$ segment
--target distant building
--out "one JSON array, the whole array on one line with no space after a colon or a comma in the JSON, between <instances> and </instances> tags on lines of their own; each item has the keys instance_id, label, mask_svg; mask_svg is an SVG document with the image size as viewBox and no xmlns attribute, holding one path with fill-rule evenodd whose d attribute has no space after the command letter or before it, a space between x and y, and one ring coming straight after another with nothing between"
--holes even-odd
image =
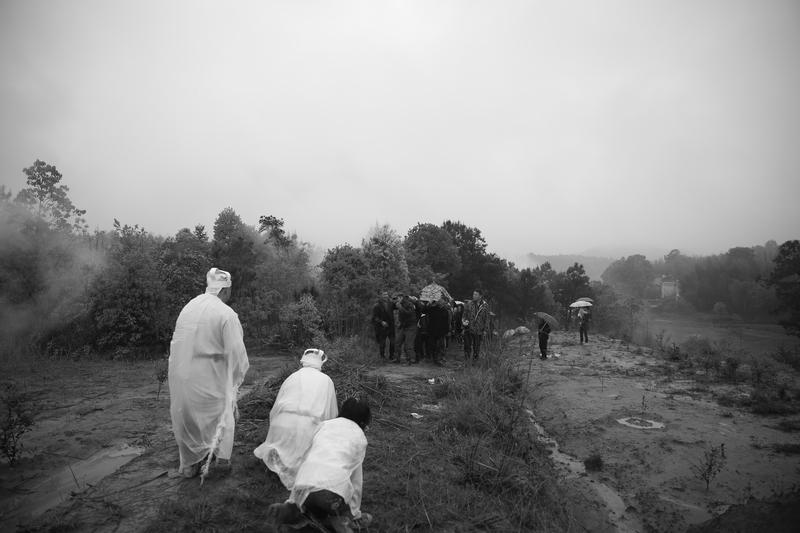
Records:
<instances>
[{"instance_id":1,"label":"distant building","mask_svg":"<svg viewBox=\"0 0 800 533\"><path fill-rule=\"evenodd\" d=\"M663 277L655 283L660 284L661 294L661 299L663 300L672 299L677 300L680 298L679 285L679 280L669 280Z\"/></svg>"}]
</instances>

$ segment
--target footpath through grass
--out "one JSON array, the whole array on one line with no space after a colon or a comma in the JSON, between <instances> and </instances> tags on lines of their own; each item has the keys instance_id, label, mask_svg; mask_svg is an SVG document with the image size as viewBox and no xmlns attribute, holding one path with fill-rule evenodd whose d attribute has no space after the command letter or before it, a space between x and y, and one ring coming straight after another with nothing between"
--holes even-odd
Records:
<instances>
[{"instance_id":1,"label":"footpath through grass","mask_svg":"<svg viewBox=\"0 0 800 533\"><path fill-rule=\"evenodd\" d=\"M351 395L368 397L373 410L373 422L367 434L369 444L364 465L364 490L362 509L375 517L368 531L569 531L573 525L567 502L544 448L536 442L525 408L527 368L502 355L492 354L473 368L440 371L433 385L423 377L391 381L367 362L371 359L354 343L341 343L326 350L331 359L324 368L335 382L340 403ZM266 436L270 411L281 382L295 368L287 368L280 377L256 389L239 404L241 414L230 472L214 471L201 488L195 479L181 484L179 498L161 505L158 518L146 530L151 532L194 531L271 531L265 515L270 503L284 501L288 492L252 453Z\"/></svg>"}]
</instances>

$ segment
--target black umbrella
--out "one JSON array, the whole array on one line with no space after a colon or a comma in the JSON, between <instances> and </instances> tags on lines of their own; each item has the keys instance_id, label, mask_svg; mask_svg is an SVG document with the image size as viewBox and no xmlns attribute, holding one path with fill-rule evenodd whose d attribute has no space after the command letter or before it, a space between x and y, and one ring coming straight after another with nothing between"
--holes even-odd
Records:
<instances>
[{"instance_id":1,"label":"black umbrella","mask_svg":"<svg viewBox=\"0 0 800 533\"><path fill-rule=\"evenodd\" d=\"M555 329L560 327L559 323L556 318L544 312L535 312L534 314L546 322L550 325L551 329Z\"/></svg>"}]
</instances>

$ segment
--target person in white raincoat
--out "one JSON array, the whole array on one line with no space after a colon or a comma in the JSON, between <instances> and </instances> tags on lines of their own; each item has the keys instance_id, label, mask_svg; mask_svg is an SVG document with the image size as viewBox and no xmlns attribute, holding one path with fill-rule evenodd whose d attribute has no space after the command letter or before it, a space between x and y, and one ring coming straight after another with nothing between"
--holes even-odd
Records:
<instances>
[{"instance_id":1,"label":"person in white raincoat","mask_svg":"<svg viewBox=\"0 0 800 533\"><path fill-rule=\"evenodd\" d=\"M372 516L361 511L363 487L363 473L362 468L367 446L365 431L371 421L371 412L367 401L350 398L343 403L340 417L321 423L315 434L311 445L297 473L295 484L286 503L270 505L267 514L276 525L286 525L301 526L304 520L311 519L338 532L352 532L352 526L360 528L368 525L372 520Z\"/></svg>"},{"instance_id":2,"label":"person in white raincoat","mask_svg":"<svg viewBox=\"0 0 800 533\"><path fill-rule=\"evenodd\" d=\"M311 444L314 433L321 422L334 418L338 415L335 387L331 379L321 371L323 363L328 360L323 351L316 349L306 349L301 359L302 368L291 374L282 384L270 413L270 423L266 440L254 450L255 456L261 459L269 469L277 474L285 487L290 491L293 487L297 471L303 458Z\"/></svg>"},{"instance_id":3,"label":"person in white raincoat","mask_svg":"<svg viewBox=\"0 0 800 533\"><path fill-rule=\"evenodd\" d=\"M207 290L184 306L177 320L170 347L169 368L170 409L174 436L178 445L180 460L179 473L186 477L193 477L201 473L202 462L209 464L212 457L229 460L231 456L237 410L236 405L238 390L249 367L249 362L243 340L243 330L237 315L226 303L230 299L231 277L229 273L213 267L207 274Z\"/></svg>"}]
</instances>

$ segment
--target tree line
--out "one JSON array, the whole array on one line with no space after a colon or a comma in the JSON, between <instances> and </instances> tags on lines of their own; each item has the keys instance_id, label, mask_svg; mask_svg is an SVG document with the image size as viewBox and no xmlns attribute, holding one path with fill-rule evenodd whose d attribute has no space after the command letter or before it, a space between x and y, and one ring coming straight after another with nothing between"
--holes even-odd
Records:
<instances>
[{"instance_id":1,"label":"tree line","mask_svg":"<svg viewBox=\"0 0 800 533\"><path fill-rule=\"evenodd\" d=\"M612 286L620 293L641 299L661 297L659 282L669 281L678 283L679 295L674 306L755 320L774 321L776 314L789 333L797 332L800 326L800 240L789 240L779 246L776 241L770 240L763 245L731 248L726 253L700 257L688 257L676 249L652 263L640 254L619 259L611 264L602 275L603 282Z\"/></svg>"},{"instance_id":2,"label":"tree line","mask_svg":"<svg viewBox=\"0 0 800 533\"><path fill-rule=\"evenodd\" d=\"M55 354L159 346L166 349L178 312L187 301L204 290L205 273L212 265L230 271L234 280L232 304L242 321L248 340L298 345L314 341L317 336L364 334L369 311L380 291L415 294L434 279L445 285L455 297L469 298L475 286L488 294L499 321L528 322L536 310L555 312L574 296L588 294L590 281L579 264L559 274L546 265L518 270L513 263L488 252L480 230L450 219L441 224L419 223L402 236L386 224L370 229L359 247L344 244L328 250L319 266L310 264L311 245L286 232L283 219L271 214L262 215L256 225L246 224L231 206L220 211L210 232L202 225L183 228L167 237L152 234L142 226L114 220L112 229L89 232L84 219L85 211L74 206L57 167L38 160L24 172L27 186L12 198L12 192L0 187L0 315L4 348L30 346Z\"/></svg>"},{"instance_id":3,"label":"tree line","mask_svg":"<svg viewBox=\"0 0 800 533\"><path fill-rule=\"evenodd\" d=\"M73 205L57 167L38 160L24 171L27 186L15 195L0 185L0 345L5 351L28 347L51 354L70 354L135 349L166 350L179 311L186 302L204 290L206 272L212 265L230 271L234 280L232 300L249 341L301 346L335 336L367 334L369 310L380 292L419 294L420 289L434 280L446 286L455 299L468 299L476 287L487 295L498 326L529 324L535 310L565 317L569 303L582 296L593 297L604 311L595 325L619 333L636 311L636 282L626 296L620 265L608 267L608 283L592 283L579 262L558 273L548 263L523 269L489 251L480 230L459 221L446 220L439 225L420 222L402 236L386 224L370 228L359 246L345 244L328 249L319 265L311 265L311 245L284 231L284 220L270 213L260 217L256 225L246 224L231 206L220 211L210 232L202 224L183 228L167 237L152 234L142 226L114 220L112 229L89 232L84 219L85 211ZM635 258L632 270L653 268L641 276L642 280L670 267L680 276L686 258L678 254L650 267ZM695 286L686 278L687 293L711 300L717 297L705 294L711 275L701 270L712 262L694 268ZM736 268L747 269L751 263L737 255Z\"/></svg>"}]
</instances>

